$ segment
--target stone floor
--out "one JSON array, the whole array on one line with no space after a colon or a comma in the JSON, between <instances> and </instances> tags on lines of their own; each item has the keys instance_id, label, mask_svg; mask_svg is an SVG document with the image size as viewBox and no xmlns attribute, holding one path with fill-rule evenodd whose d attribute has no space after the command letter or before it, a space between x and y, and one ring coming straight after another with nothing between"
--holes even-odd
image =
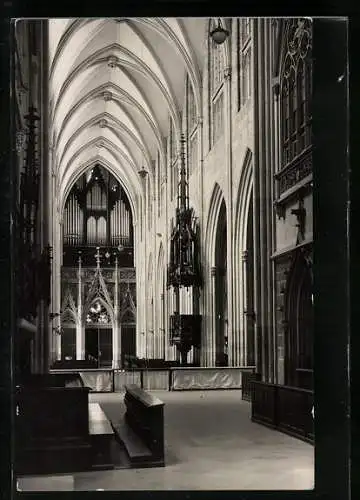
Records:
<instances>
[{"instance_id":1,"label":"stone floor","mask_svg":"<svg viewBox=\"0 0 360 500\"><path fill-rule=\"evenodd\" d=\"M251 422L250 417L250 404L241 400L241 391L216 391L170 392L156 391L156 395L165 402L165 412L166 466L162 468L140 469L127 469L81 473L63 476L63 488L59 475L51 488L51 478L28 478L20 481L19 486L22 491L29 491L70 489L79 491L84 490L259 490L285 489L296 490L312 489L314 482L314 448L309 444ZM122 409L123 394L90 394L91 401L100 403L104 411L110 419L117 417Z\"/></svg>"}]
</instances>

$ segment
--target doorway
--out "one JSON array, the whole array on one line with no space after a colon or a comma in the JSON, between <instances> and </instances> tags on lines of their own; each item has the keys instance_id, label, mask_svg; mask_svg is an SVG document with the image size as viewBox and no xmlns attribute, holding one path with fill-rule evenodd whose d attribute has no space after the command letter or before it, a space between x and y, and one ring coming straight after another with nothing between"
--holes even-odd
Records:
<instances>
[{"instance_id":1,"label":"doorway","mask_svg":"<svg viewBox=\"0 0 360 500\"><path fill-rule=\"evenodd\" d=\"M301 252L297 252L293 264L288 283L286 301L287 325L288 325L285 362L287 385L295 386L311 390L313 389L313 300L312 274L310 267Z\"/></svg>"},{"instance_id":2,"label":"doorway","mask_svg":"<svg viewBox=\"0 0 360 500\"><path fill-rule=\"evenodd\" d=\"M121 352L122 366L126 367L127 364L131 364L134 359L135 359L136 355L136 328L135 323L131 324L121 324Z\"/></svg>"},{"instance_id":3,"label":"doorway","mask_svg":"<svg viewBox=\"0 0 360 500\"><path fill-rule=\"evenodd\" d=\"M107 327L92 326L85 329L85 346L86 358L95 362L98 368L105 368L112 367L112 359L113 355L112 350L112 329Z\"/></svg>"}]
</instances>

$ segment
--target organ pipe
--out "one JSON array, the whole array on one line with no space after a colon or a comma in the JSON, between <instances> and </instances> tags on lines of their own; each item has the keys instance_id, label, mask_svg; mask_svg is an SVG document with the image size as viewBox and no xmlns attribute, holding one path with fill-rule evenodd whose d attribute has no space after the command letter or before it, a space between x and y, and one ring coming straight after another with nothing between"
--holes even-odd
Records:
<instances>
[{"instance_id":1,"label":"organ pipe","mask_svg":"<svg viewBox=\"0 0 360 500\"><path fill-rule=\"evenodd\" d=\"M120 211L117 229L118 231L117 235L120 237L121 237L122 233L122 229L123 211L123 205L121 201L119 203L119 211Z\"/></svg>"},{"instance_id":2,"label":"organ pipe","mask_svg":"<svg viewBox=\"0 0 360 500\"><path fill-rule=\"evenodd\" d=\"M107 177L102 174L102 169L98 167L93 170L91 175L85 174L84 178L77 183L78 192L72 191L65 206L63 221L63 238L64 244L74 246L88 244L88 245L99 244L103 245L109 243L115 246L121 244L127 246L130 242L132 235L132 219L127 200L121 187L117 184L120 189L113 189L113 184L107 182L107 189L105 185ZM85 198L85 206L81 206L81 190ZM119 195L111 202L108 198L110 192L112 196Z\"/></svg>"}]
</instances>

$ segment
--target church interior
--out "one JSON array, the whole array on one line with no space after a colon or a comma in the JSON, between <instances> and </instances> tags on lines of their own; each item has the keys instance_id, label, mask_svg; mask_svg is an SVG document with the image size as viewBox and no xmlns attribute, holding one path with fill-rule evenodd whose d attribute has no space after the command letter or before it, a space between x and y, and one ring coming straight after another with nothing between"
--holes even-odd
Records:
<instances>
[{"instance_id":1,"label":"church interior","mask_svg":"<svg viewBox=\"0 0 360 500\"><path fill-rule=\"evenodd\" d=\"M16 250L14 255L16 288L16 449L15 472L19 490L154 489L312 489L314 479L313 278L312 59L312 20L308 18L130 18L18 19L12 25L12 104Z\"/></svg>"}]
</instances>

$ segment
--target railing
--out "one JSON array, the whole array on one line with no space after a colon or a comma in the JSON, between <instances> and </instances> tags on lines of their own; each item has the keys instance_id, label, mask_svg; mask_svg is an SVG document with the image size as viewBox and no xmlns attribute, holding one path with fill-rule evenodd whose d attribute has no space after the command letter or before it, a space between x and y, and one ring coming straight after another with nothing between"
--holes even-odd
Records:
<instances>
[{"instance_id":1,"label":"railing","mask_svg":"<svg viewBox=\"0 0 360 500\"><path fill-rule=\"evenodd\" d=\"M244 380L248 392L249 384L246 377L254 371L254 367L168 367L166 368L137 368L124 370L114 369L105 369L51 370L50 373L78 373L83 381L84 386L89 387L92 392L125 392L125 385L134 384L145 390L196 390L229 389L243 389Z\"/></svg>"},{"instance_id":2,"label":"railing","mask_svg":"<svg viewBox=\"0 0 360 500\"><path fill-rule=\"evenodd\" d=\"M253 381L252 421L278 430L311 443L314 443L314 430L312 413L313 401L313 392L309 390L257 381Z\"/></svg>"}]
</instances>

